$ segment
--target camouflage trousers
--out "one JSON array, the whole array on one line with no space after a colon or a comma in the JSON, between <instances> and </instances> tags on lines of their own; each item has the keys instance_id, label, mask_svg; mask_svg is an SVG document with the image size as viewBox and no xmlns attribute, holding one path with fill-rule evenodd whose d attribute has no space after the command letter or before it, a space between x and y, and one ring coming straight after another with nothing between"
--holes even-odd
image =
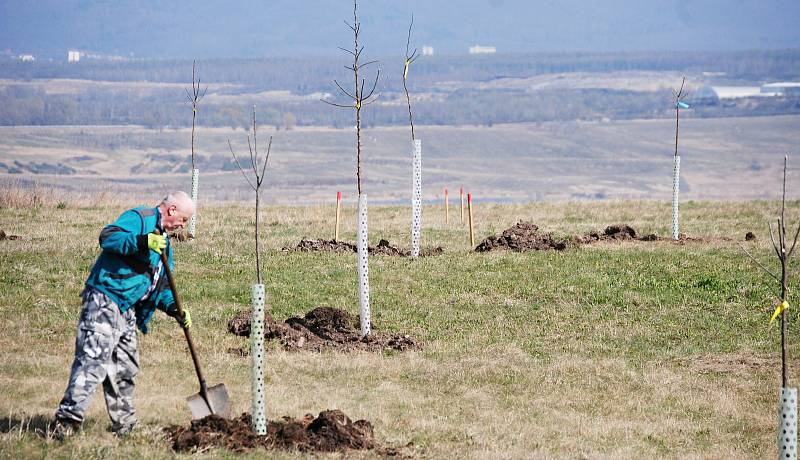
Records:
<instances>
[{"instance_id":1,"label":"camouflage trousers","mask_svg":"<svg viewBox=\"0 0 800 460\"><path fill-rule=\"evenodd\" d=\"M68 386L56 412L56 418L82 423L94 392L99 384L102 383L107 409L114 431L124 430L133 426L137 420L133 404L134 379L139 369L135 312L132 308L123 313L119 310L118 306L103 293L87 288L83 294L83 303L78 324L74 359Z\"/></svg>"}]
</instances>

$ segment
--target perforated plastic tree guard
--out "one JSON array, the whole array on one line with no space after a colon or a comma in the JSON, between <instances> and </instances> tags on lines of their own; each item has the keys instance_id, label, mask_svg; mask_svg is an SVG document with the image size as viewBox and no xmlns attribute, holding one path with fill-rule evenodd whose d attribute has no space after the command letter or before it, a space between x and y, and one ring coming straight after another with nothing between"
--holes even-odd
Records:
<instances>
[{"instance_id":1,"label":"perforated plastic tree guard","mask_svg":"<svg viewBox=\"0 0 800 460\"><path fill-rule=\"evenodd\" d=\"M188 233L190 237L194 238L196 229L197 207L198 184L199 176L199 169L195 168L192 171L191 198L193 202L195 207L195 211L192 216L189 223L188 229Z\"/></svg>"},{"instance_id":2,"label":"perforated plastic tree guard","mask_svg":"<svg viewBox=\"0 0 800 460\"><path fill-rule=\"evenodd\" d=\"M422 195L421 191L422 187L421 148L421 140L414 140L413 145L414 150L413 155L413 159L412 216L411 245L411 257L418 257L420 250L421 216Z\"/></svg>"},{"instance_id":3,"label":"perforated plastic tree guard","mask_svg":"<svg viewBox=\"0 0 800 460\"><path fill-rule=\"evenodd\" d=\"M358 210L357 254L358 264L360 311L359 309L360 327L362 337L369 335L371 328L370 323L371 319L369 297L368 256L368 203L366 194L359 195Z\"/></svg>"},{"instance_id":4,"label":"perforated plastic tree guard","mask_svg":"<svg viewBox=\"0 0 800 460\"><path fill-rule=\"evenodd\" d=\"M251 343L252 373L251 379L252 385L251 389L252 401L252 429L259 435L266 435L267 429L267 423L265 409L265 394L263 357L264 353L264 329L265 307L265 289L263 284L253 284L251 290L251 306L252 310L251 331L250 335Z\"/></svg>"},{"instance_id":5,"label":"perforated plastic tree guard","mask_svg":"<svg viewBox=\"0 0 800 460\"><path fill-rule=\"evenodd\" d=\"M672 235L674 240L679 240L679 193L680 161L680 156L674 156L673 177L672 211Z\"/></svg>"},{"instance_id":6,"label":"perforated plastic tree guard","mask_svg":"<svg viewBox=\"0 0 800 460\"><path fill-rule=\"evenodd\" d=\"M797 388L782 388L780 392L779 407L779 412L778 443L779 459L792 460L797 460Z\"/></svg>"}]
</instances>

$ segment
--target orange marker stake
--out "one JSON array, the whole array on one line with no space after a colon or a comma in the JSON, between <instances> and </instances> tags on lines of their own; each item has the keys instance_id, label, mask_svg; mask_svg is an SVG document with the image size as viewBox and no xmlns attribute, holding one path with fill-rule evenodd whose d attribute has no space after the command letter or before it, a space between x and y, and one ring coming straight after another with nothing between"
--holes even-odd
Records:
<instances>
[{"instance_id":1,"label":"orange marker stake","mask_svg":"<svg viewBox=\"0 0 800 460\"><path fill-rule=\"evenodd\" d=\"M464 222L464 200L463 187L460 187L460 193L459 191L460 197L460 218L462 225Z\"/></svg>"},{"instance_id":2,"label":"orange marker stake","mask_svg":"<svg viewBox=\"0 0 800 460\"><path fill-rule=\"evenodd\" d=\"M335 219L335 231L334 240L338 242L339 236L340 211L341 205L341 192L337 190L336 218Z\"/></svg>"},{"instance_id":3,"label":"orange marker stake","mask_svg":"<svg viewBox=\"0 0 800 460\"><path fill-rule=\"evenodd\" d=\"M473 220L472 203L471 194L468 193L467 196L468 205L469 221L469 230L471 248L475 246L474 235L473 224Z\"/></svg>"},{"instance_id":4,"label":"orange marker stake","mask_svg":"<svg viewBox=\"0 0 800 460\"><path fill-rule=\"evenodd\" d=\"M445 214L445 219L446 225L449 225L449 201L448 190L446 187L444 190L444 194Z\"/></svg>"}]
</instances>

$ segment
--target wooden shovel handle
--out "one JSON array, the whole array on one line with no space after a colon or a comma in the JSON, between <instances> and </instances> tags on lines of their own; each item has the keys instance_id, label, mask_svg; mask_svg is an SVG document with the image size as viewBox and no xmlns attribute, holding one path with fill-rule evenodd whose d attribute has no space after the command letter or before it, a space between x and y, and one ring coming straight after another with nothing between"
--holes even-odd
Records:
<instances>
[{"instance_id":1,"label":"wooden shovel handle","mask_svg":"<svg viewBox=\"0 0 800 460\"><path fill-rule=\"evenodd\" d=\"M191 336L189 329L185 327L181 323L186 339L200 385L200 393L208 404L207 388L200 364ZM184 312L179 299L178 293L173 276L169 267L168 261L165 248L160 254L160 258L174 299L177 312L179 319L183 318ZM157 228L153 233L160 234Z\"/></svg>"}]
</instances>

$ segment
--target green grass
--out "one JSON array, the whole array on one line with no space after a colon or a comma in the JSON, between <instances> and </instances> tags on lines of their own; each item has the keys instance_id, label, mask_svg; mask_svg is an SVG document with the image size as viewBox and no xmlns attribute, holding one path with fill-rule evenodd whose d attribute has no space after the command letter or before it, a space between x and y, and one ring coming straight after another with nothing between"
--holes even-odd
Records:
<instances>
[{"instance_id":1,"label":"green grass","mask_svg":"<svg viewBox=\"0 0 800 460\"><path fill-rule=\"evenodd\" d=\"M291 354L272 349L267 355L269 418L340 408L352 417L372 420L379 441L397 445L413 442L407 453L426 458L571 457L611 458L694 457L764 458L775 455L775 408L779 381L779 329L766 327L774 304L766 279L736 246L746 231L754 231L760 240L747 244L750 251L773 266L765 222L777 209L773 202L722 203L694 202L683 205L684 231L702 242L602 243L564 252L472 253L455 208L447 227L439 208L425 207L423 245L444 245L445 255L414 260L379 256L369 259L373 321L377 329L409 333L425 345L420 353ZM50 418L66 386L80 304L78 294L96 256L98 231L132 203L124 206L0 208L0 228L24 239L0 242L0 419L23 420ZM249 361L226 353L228 348L246 345L246 340L226 333L226 322L236 311L249 306L249 287L255 280L251 208L214 206L200 209L197 241L175 243L176 277L182 300L193 312L195 338L209 383L226 382L237 412L249 411ZM175 456L159 429L171 423L187 424L190 417L183 398L198 390L182 336L173 321L160 314L148 336L141 336L142 373L138 379L137 402L143 430L121 441L110 435L101 396L95 398L84 433L63 443L39 437L30 429L9 430L0 423L0 457L158 458ZM280 320L324 304L358 313L355 255L280 251L303 237L331 238L333 209L314 207L266 207L262 221L263 265L270 314ZM641 233L669 234L669 204L653 202L596 202L477 206L476 239L501 231L522 217L560 235L582 234L612 223L629 223ZM370 214L370 242L383 238L407 246L409 210L397 207L373 207ZM343 239L355 239L354 208L343 210ZM790 356L800 352L790 327ZM302 453L270 453L276 458L301 458ZM788 214L798 216L800 202L789 202ZM231 457L223 451L209 451L207 457ZM790 325L796 324L798 310L789 309Z\"/></svg>"}]
</instances>

